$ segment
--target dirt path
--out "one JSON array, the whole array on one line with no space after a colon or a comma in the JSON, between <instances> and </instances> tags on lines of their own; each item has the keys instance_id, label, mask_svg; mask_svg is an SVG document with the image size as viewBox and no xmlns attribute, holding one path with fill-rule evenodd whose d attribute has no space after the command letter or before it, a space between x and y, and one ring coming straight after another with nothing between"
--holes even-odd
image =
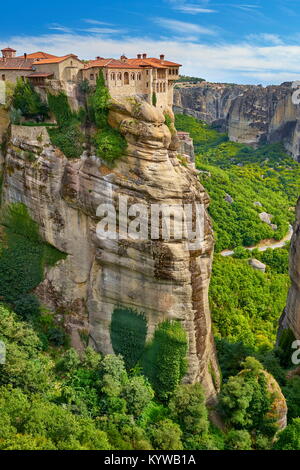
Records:
<instances>
[{"instance_id":1,"label":"dirt path","mask_svg":"<svg viewBox=\"0 0 300 470\"><path fill-rule=\"evenodd\" d=\"M289 230L287 234L283 239L278 241L279 240L269 239L261 240L257 245L249 247L244 248L250 251L251 251L257 248L260 251L265 251L269 248L275 249L283 247L285 244L291 240L293 232L293 228L290 224L289 229ZM223 250L220 254L223 256L231 256L234 254L234 250Z\"/></svg>"}]
</instances>

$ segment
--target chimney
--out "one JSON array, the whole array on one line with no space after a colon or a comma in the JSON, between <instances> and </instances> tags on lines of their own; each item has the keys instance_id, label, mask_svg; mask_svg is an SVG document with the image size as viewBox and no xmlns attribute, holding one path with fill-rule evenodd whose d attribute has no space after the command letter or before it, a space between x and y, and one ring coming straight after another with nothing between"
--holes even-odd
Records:
<instances>
[{"instance_id":1,"label":"chimney","mask_svg":"<svg viewBox=\"0 0 300 470\"><path fill-rule=\"evenodd\" d=\"M24 58L26 61L27 57L27 53L24 53Z\"/></svg>"},{"instance_id":2,"label":"chimney","mask_svg":"<svg viewBox=\"0 0 300 470\"><path fill-rule=\"evenodd\" d=\"M142 55L141 54L137 54L137 59L141 59Z\"/></svg>"},{"instance_id":3,"label":"chimney","mask_svg":"<svg viewBox=\"0 0 300 470\"><path fill-rule=\"evenodd\" d=\"M123 62L127 62L127 57L123 54L122 56L121 54L120 60Z\"/></svg>"},{"instance_id":4,"label":"chimney","mask_svg":"<svg viewBox=\"0 0 300 470\"><path fill-rule=\"evenodd\" d=\"M99 56L98 56L97 55L96 60L100 60L104 58Z\"/></svg>"},{"instance_id":5,"label":"chimney","mask_svg":"<svg viewBox=\"0 0 300 470\"><path fill-rule=\"evenodd\" d=\"M145 53L143 53L142 58L145 59L147 58L147 54Z\"/></svg>"},{"instance_id":6,"label":"chimney","mask_svg":"<svg viewBox=\"0 0 300 470\"><path fill-rule=\"evenodd\" d=\"M165 55L163 54L160 55L160 60L163 61L164 61L165 57Z\"/></svg>"}]
</instances>

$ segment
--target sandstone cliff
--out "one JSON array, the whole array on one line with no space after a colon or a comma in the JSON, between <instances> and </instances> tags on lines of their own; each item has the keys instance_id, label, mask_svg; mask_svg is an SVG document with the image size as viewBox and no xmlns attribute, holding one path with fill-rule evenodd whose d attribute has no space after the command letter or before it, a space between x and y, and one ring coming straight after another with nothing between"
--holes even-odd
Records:
<instances>
[{"instance_id":1,"label":"sandstone cliff","mask_svg":"<svg viewBox=\"0 0 300 470\"><path fill-rule=\"evenodd\" d=\"M256 146L265 143L283 142L287 150L292 154L295 159L300 161L300 117L299 106L292 103L292 95L294 91L291 83L284 83L279 86L272 86L264 87L260 86L220 84L203 82L200 84L188 87L184 86L175 89L174 100L174 111L191 115L206 122L217 126L220 130L228 132L230 140Z\"/></svg>"},{"instance_id":2,"label":"sandstone cliff","mask_svg":"<svg viewBox=\"0 0 300 470\"><path fill-rule=\"evenodd\" d=\"M296 221L294 227L294 231L291 243L290 256L290 268L291 286L288 297L286 309L285 310L280 321L280 329L285 328L291 328L296 338L300 340L300 198L298 201L296 212Z\"/></svg>"},{"instance_id":3,"label":"sandstone cliff","mask_svg":"<svg viewBox=\"0 0 300 470\"><path fill-rule=\"evenodd\" d=\"M204 244L196 251L186 251L182 242L115 240L100 240L96 235L96 208L103 202L115 203L119 195L128 196L130 203L172 203L178 204L196 202L208 204L208 197L192 170L181 165L177 158L177 138L164 123L164 116L160 111L146 103L134 103L128 100L121 103L114 102L111 107L109 119L112 126L119 126L128 143L127 155L120 159L113 169L108 168L100 159L85 152L79 159L68 159L56 148L51 145L46 129L42 127L11 126L11 137L5 158L3 193L3 201L9 203L19 201L27 206L33 219L37 221L44 239L69 256L47 271L45 281L37 288L37 293L46 305L61 312L75 347L80 348L82 336L89 334L89 340L96 348L104 353L112 352L109 330L112 312L120 304L144 312L147 317L150 337L156 325L165 319L176 319L181 321L188 334L189 346L189 370L186 378L188 382L202 381L208 398L214 399L219 381L219 375L211 327L208 294L213 247L213 238L210 219L205 211L203 223L205 227Z\"/></svg>"}]
</instances>

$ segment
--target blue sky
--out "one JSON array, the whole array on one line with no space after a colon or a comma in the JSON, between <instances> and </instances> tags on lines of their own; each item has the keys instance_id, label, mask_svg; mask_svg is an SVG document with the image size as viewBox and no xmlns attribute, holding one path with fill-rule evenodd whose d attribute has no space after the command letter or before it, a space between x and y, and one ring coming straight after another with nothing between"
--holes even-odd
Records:
<instances>
[{"instance_id":1,"label":"blue sky","mask_svg":"<svg viewBox=\"0 0 300 470\"><path fill-rule=\"evenodd\" d=\"M12 46L20 53L43 50L60 55L72 52L85 59L97 56L118 57L123 53L132 58L138 53L147 52L149 56L157 56L164 52L167 58L183 64L182 73L195 76L200 76L211 81L247 83L275 84L300 78L300 0L231 0L227 1L201 0L139 0L111 0L107 1L97 0L82 1L76 0L54 0L50 2L15 0L1 4L0 47Z\"/></svg>"}]
</instances>

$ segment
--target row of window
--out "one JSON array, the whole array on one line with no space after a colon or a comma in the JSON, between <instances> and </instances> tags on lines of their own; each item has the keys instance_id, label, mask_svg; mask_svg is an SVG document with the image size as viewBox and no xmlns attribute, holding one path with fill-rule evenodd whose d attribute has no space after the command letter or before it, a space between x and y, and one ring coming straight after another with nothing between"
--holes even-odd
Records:
<instances>
[{"instance_id":1,"label":"row of window","mask_svg":"<svg viewBox=\"0 0 300 470\"><path fill-rule=\"evenodd\" d=\"M124 72L124 74L120 72L116 73L112 72L110 75L110 80L113 81L124 81L124 84L129 84L129 77L132 81L136 80L141 81L142 79L142 75L140 72L136 73L132 73L131 72L130 77L128 72ZM90 76L90 80L95 80L96 77L97 79L97 74L91 73Z\"/></svg>"},{"instance_id":2,"label":"row of window","mask_svg":"<svg viewBox=\"0 0 300 470\"><path fill-rule=\"evenodd\" d=\"M156 85L156 92L158 93L162 92L166 92L166 83L164 82L158 82Z\"/></svg>"},{"instance_id":3,"label":"row of window","mask_svg":"<svg viewBox=\"0 0 300 470\"><path fill-rule=\"evenodd\" d=\"M179 71L179 69L169 69L169 75L178 75Z\"/></svg>"},{"instance_id":4,"label":"row of window","mask_svg":"<svg viewBox=\"0 0 300 470\"><path fill-rule=\"evenodd\" d=\"M119 73L111 73L110 76L110 80L112 81L119 80L117 81L122 81L124 76L124 82L125 84L128 83L129 79L129 73L125 71L123 75L121 72L117 72ZM130 80L134 81L135 80L139 80L139 82L142 78L142 74L140 72L136 73L132 72L131 74L130 72Z\"/></svg>"}]
</instances>

